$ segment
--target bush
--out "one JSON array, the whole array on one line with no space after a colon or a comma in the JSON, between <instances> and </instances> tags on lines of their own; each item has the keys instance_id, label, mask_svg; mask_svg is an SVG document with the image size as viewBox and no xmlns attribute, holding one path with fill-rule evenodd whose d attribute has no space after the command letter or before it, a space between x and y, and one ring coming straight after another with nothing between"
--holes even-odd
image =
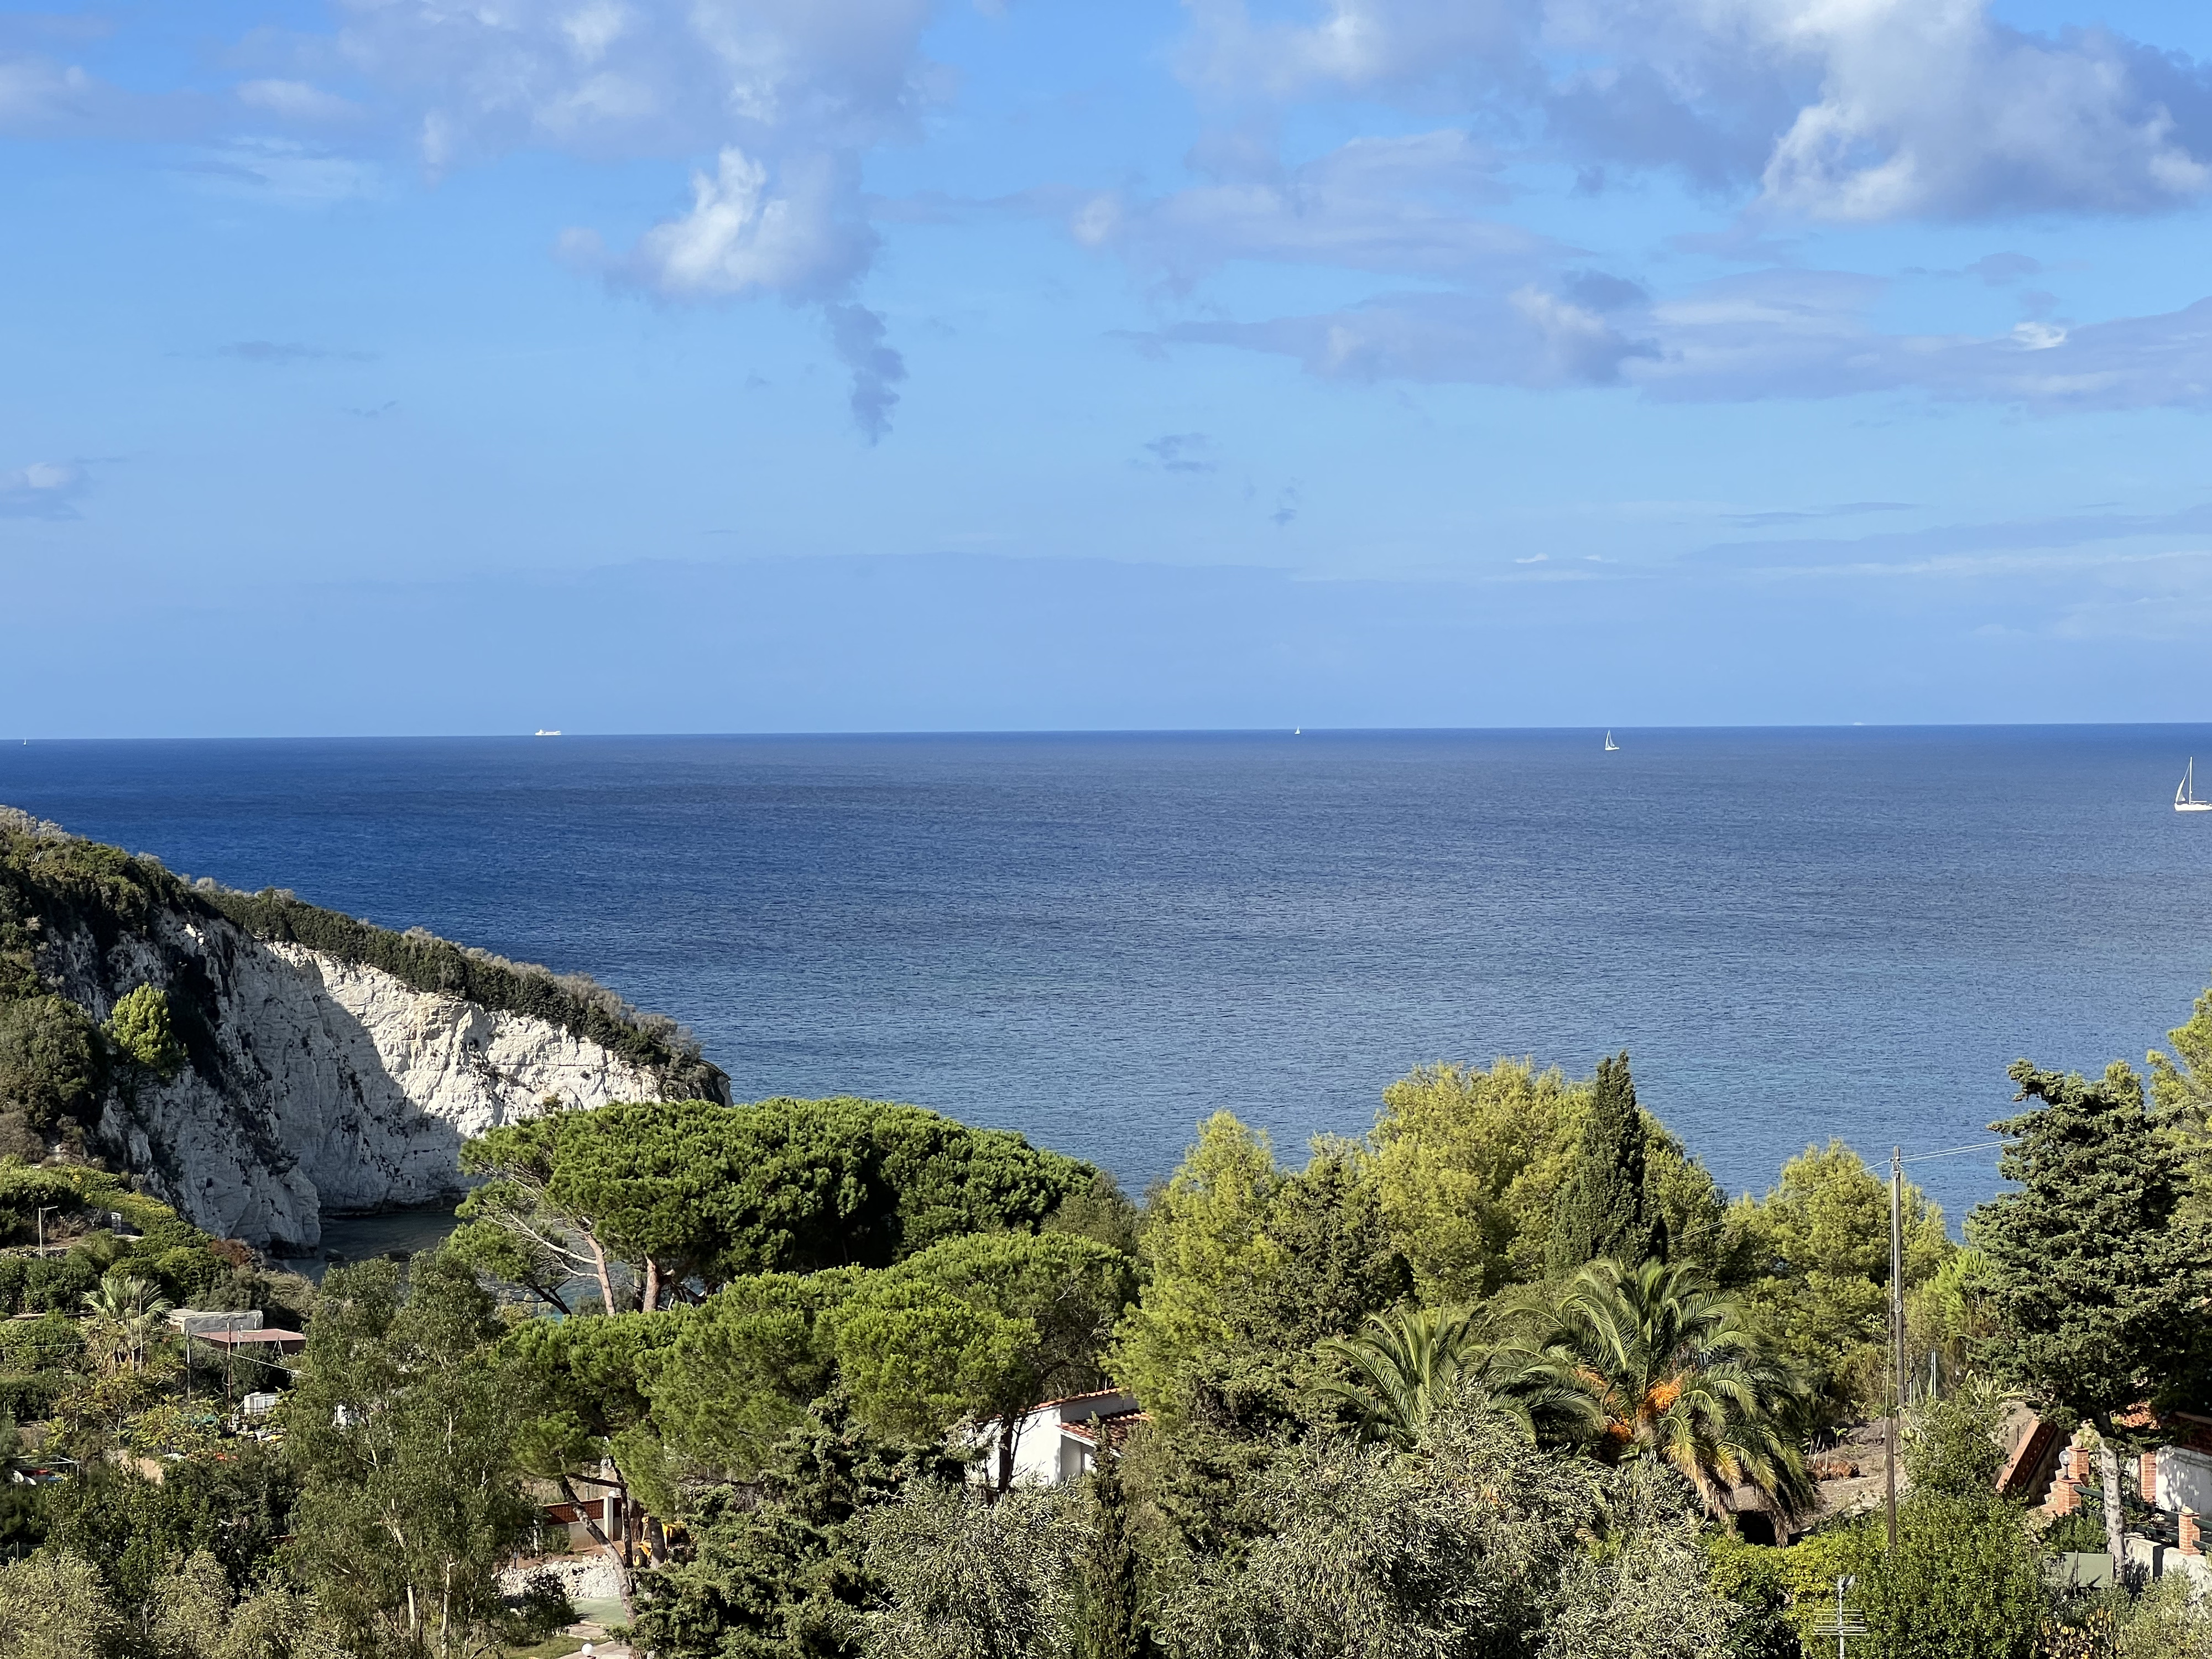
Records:
<instances>
[{"instance_id":1,"label":"bush","mask_svg":"<svg viewBox=\"0 0 2212 1659\"><path fill-rule=\"evenodd\" d=\"M63 1312L50 1312L36 1321L14 1321L0 1325L0 1371L27 1371L65 1366L82 1351L82 1342L76 1321Z\"/></svg>"},{"instance_id":2,"label":"bush","mask_svg":"<svg viewBox=\"0 0 2212 1659\"><path fill-rule=\"evenodd\" d=\"M578 1620L578 1613L570 1601L561 1579L550 1571L541 1569L527 1575L519 1595L509 1600L501 1636L514 1646L529 1646L544 1641Z\"/></svg>"},{"instance_id":3,"label":"bush","mask_svg":"<svg viewBox=\"0 0 2212 1659\"><path fill-rule=\"evenodd\" d=\"M74 1251L64 1256L33 1259L27 1265L20 1312L75 1311L81 1304L82 1297L97 1287L102 1271L88 1257Z\"/></svg>"},{"instance_id":4,"label":"bush","mask_svg":"<svg viewBox=\"0 0 2212 1659\"><path fill-rule=\"evenodd\" d=\"M38 1421L51 1416L58 1399L77 1378L74 1373L51 1370L29 1374L0 1376L0 1413L19 1421Z\"/></svg>"},{"instance_id":5,"label":"bush","mask_svg":"<svg viewBox=\"0 0 2212 1659\"><path fill-rule=\"evenodd\" d=\"M146 1072L165 1080L173 1076L185 1063L185 1051L178 1038L167 993L154 985L141 984L118 1000L108 1021L107 1035L119 1054Z\"/></svg>"},{"instance_id":6,"label":"bush","mask_svg":"<svg viewBox=\"0 0 2212 1659\"><path fill-rule=\"evenodd\" d=\"M19 1560L42 1543L48 1528L48 1499L46 1487L12 1482L0 1486L0 1562Z\"/></svg>"},{"instance_id":7,"label":"bush","mask_svg":"<svg viewBox=\"0 0 2212 1659\"><path fill-rule=\"evenodd\" d=\"M1858 1530L1852 1565L1859 1579L1856 1599L1870 1630L1861 1651L1888 1659L2031 1659L2048 1605L2040 1551L2017 1506L1989 1495L1966 1497L1917 1492L1899 1508L1898 1543L1894 1553L1886 1550L1881 1528L1870 1524Z\"/></svg>"},{"instance_id":8,"label":"bush","mask_svg":"<svg viewBox=\"0 0 2212 1659\"><path fill-rule=\"evenodd\" d=\"M76 1005L58 996L43 994L0 1005L0 1107L19 1112L33 1129L46 1129L63 1121L94 1122L102 1073L97 1033L89 1017Z\"/></svg>"}]
</instances>

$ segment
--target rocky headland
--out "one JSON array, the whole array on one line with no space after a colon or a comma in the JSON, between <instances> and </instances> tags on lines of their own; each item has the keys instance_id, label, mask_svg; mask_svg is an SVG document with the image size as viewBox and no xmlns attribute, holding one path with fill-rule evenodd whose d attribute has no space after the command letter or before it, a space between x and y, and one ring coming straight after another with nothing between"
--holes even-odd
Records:
<instances>
[{"instance_id":1,"label":"rocky headland","mask_svg":"<svg viewBox=\"0 0 2212 1659\"><path fill-rule=\"evenodd\" d=\"M0 1155L88 1157L136 1176L146 1190L209 1232L264 1246L310 1250L319 1242L323 1213L431 1202L462 1189L456 1157L463 1139L552 1108L660 1098L728 1099L727 1079L672 1022L635 1010L600 986L474 951L418 931L398 933L309 904L279 889L248 894L174 875L154 859L91 842L0 807ZM143 986L158 989L172 1041L150 1064L112 1030L118 1004Z\"/></svg>"}]
</instances>

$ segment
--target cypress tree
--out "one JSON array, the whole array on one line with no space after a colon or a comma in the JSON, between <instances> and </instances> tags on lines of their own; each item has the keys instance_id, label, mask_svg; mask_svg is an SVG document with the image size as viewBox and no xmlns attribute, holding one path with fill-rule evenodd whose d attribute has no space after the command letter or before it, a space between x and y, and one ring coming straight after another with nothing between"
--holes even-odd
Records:
<instances>
[{"instance_id":1,"label":"cypress tree","mask_svg":"<svg viewBox=\"0 0 2212 1659\"><path fill-rule=\"evenodd\" d=\"M1088 1549L1078 1565L1069 1644L1072 1659L1146 1659L1153 1651L1141 1614L1138 1558L1128 1534L1127 1501L1109 1431L1103 1424L1099 1455L1090 1480L1095 1527Z\"/></svg>"},{"instance_id":2,"label":"cypress tree","mask_svg":"<svg viewBox=\"0 0 2212 1659\"><path fill-rule=\"evenodd\" d=\"M1554 1274L1568 1273L1591 1260L1607 1257L1632 1267L1645 1259L1665 1259L1668 1245L1666 1229L1646 1182L1647 1130L1636 1097L1626 1052L1599 1061L1593 1105L1585 1122L1577 1164L1560 1192L1547 1253L1547 1268Z\"/></svg>"},{"instance_id":3,"label":"cypress tree","mask_svg":"<svg viewBox=\"0 0 2212 1659\"><path fill-rule=\"evenodd\" d=\"M2117 1448L2134 1437L2122 1419L2137 1404L2187 1393L2201 1373L2202 1304L2212 1288L2212 1257L2203 1230L2181 1211L2188 1174L2184 1158L2145 1107L2142 1079L2124 1062L2114 1062L2100 1080L2039 1070L2024 1060L2009 1068L2022 1098L2040 1101L2039 1108L1990 1127L2008 1139L1999 1172L2020 1187L1975 1211L1969 1234L1986 1255L2002 1328L1991 1354L2001 1380L2025 1388L2063 1414L2094 1423L2104 1438L2102 1469L2108 1542L2117 1556L2121 1535Z\"/></svg>"}]
</instances>

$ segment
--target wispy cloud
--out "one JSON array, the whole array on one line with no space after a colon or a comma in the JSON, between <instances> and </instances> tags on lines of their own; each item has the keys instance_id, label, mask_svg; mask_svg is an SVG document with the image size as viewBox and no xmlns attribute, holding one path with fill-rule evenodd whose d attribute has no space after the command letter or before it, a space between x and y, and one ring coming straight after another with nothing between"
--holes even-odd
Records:
<instances>
[{"instance_id":1,"label":"wispy cloud","mask_svg":"<svg viewBox=\"0 0 2212 1659\"><path fill-rule=\"evenodd\" d=\"M1250 324L1207 321L1171 325L1153 337L1160 343L1228 345L1293 356L1322 379L1498 384L1542 388L1617 383L1628 361L1659 356L1659 346L1624 330L1598 310L1532 284L1501 296L1455 294L1410 294L1387 296L1347 311Z\"/></svg>"},{"instance_id":2,"label":"wispy cloud","mask_svg":"<svg viewBox=\"0 0 2212 1659\"><path fill-rule=\"evenodd\" d=\"M67 520L81 517L74 501L88 482L83 467L76 463L39 461L13 469L0 470L0 517Z\"/></svg>"},{"instance_id":3,"label":"wispy cloud","mask_svg":"<svg viewBox=\"0 0 2212 1659\"><path fill-rule=\"evenodd\" d=\"M1073 233L1084 246L1115 252L1149 274L1185 288L1223 265L1240 260L1314 264L1381 272L1462 276L1475 273L1526 272L1559 264L1574 252L1546 236L1468 210L1506 198L1497 176L1503 158L1457 130L1409 137L1356 139L1299 167L1284 167L1269 148L1241 144L1203 152L1194 158L1214 177L1206 184L1156 198L1114 191L1088 197L1070 215Z\"/></svg>"},{"instance_id":4,"label":"wispy cloud","mask_svg":"<svg viewBox=\"0 0 2212 1659\"><path fill-rule=\"evenodd\" d=\"M362 119L367 112L359 104L301 80L278 78L263 78L243 82L234 89L240 102L250 109L288 121L319 125Z\"/></svg>"},{"instance_id":5,"label":"wispy cloud","mask_svg":"<svg viewBox=\"0 0 2212 1659\"><path fill-rule=\"evenodd\" d=\"M1164 434L1140 446L1149 459L1135 464L1170 472L1200 474L1218 471L1215 447L1208 434L1200 432Z\"/></svg>"},{"instance_id":6,"label":"wispy cloud","mask_svg":"<svg viewBox=\"0 0 2212 1659\"><path fill-rule=\"evenodd\" d=\"M195 151L173 164L175 172L206 189L288 207L314 208L349 201L380 198L389 194L392 186L384 167L377 162L287 138L243 137Z\"/></svg>"},{"instance_id":7,"label":"wispy cloud","mask_svg":"<svg viewBox=\"0 0 2212 1659\"><path fill-rule=\"evenodd\" d=\"M1855 538L1800 538L1719 544L1685 555L1686 562L1747 568L1769 568L1917 564L1940 559L2069 550L2154 538L2192 538L2212 533L2212 503L2163 514L2086 513L1885 532Z\"/></svg>"},{"instance_id":8,"label":"wispy cloud","mask_svg":"<svg viewBox=\"0 0 2212 1659\"><path fill-rule=\"evenodd\" d=\"M232 343L218 348L218 355L255 364L281 367L304 362L328 361L367 362L374 360L374 353L357 350L337 350L300 343L255 339Z\"/></svg>"},{"instance_id":9,"label":"wispy cloud","mask_svg":"<svg viewBox=\"0 0 2212 1659\"><path fill-rule=\"evenodd\" d=\"M1942 400L2009 404L2039 411L2212 406L2212 297L2171 313L2065 326L2030 320L1999 335L1910 335L1883 332L1869 320L1887 285L1879 279L1844 272L1771 270L1729 277L1607 310L1579 301L1565 284L1527 286L1504 296L1472 293L1392 293L1340 311L1255 322L1193 322L1159 330L1152 343L1221 344L1292 356L1322 379L1514 385L1535 388L1622 385L1665 402L1734 402L1910 392Z\"/></svg>"},{"instance_id":10,"label":"wispy cloud","mask_svg":"<svg viewBox=\"0 0 2212 1659\"><path fill-rule=\"evenodd\" d=\"M1764 528L1791 524L1874 514L1911 510L1912 503L1880 501L1863 501L1797 509L1774 510L1730 514L1727 521L1741 528Z\"/></svg>"},{"instance_id":11,"label":"wispy cloud","mask_svg":"<svg viewBox=\"0 0 2212 1659\"><path fill-rule=\"evenodd\" d=\"M878 144L917 133L922 112L944 101L950 81L921 50L931 0L760 0L677 7L584 0L557 5L453 6L439 0L342 0L333 33L258 29L231 54L246 73L216 89L143 95L70 60L99 30L0 26L0 131L173 140L192 146L168 166L199 187L283 205L310 206L389 193L388 157L411 149L429 179L525 149L599 160L661 159L694 164L691 199L616 254L587 227L569 231L560 244L568 258L668 304L719 303L773 296L814 311L851 375L854 417L872 439L882 435L905 370L880 314L859 302L878 245L860 188L862 160Z\"/></svg>"}]
</instances>

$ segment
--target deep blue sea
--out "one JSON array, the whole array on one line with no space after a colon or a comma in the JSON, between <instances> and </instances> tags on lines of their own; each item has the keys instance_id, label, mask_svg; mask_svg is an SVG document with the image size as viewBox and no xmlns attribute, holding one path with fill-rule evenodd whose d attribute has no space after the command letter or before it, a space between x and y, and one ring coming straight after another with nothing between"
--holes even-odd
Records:
<instances>
[{"instance_id":1,"label":"deep blue sea","mask_svg":"<svg viewBox=\"0 0 2212 1659\"><path fill-rule=\"evenodd\" d=\"M2212 726L1629 731L1607 755L1596 732L35 743L0 748L0 800L237 887L285 886L317 902L593 976L691 1026L742 1097L852 1093L915 1101L1102 1162L1134 1190L1171 1170L1198 1120L1224 1107L1270 1131L1286 1156L1314 1133L1363 1131L1387 1082L1421 1060L1528 1054L1586 1073L1601 1053L1626 1048L1643 1096L1734 1190L1765 1188L1784 1157L1834 1134L1873 1157L1971 1143L2009 1108L2005 1065L2018 1055L2085 1070L2143 1054L2212 977L2212 819L2170 810L2188 756L2212 758ZM1996 1188L1985 1152L1915 1168L1954 1218Z\"/></svg>"}]
</instances>

